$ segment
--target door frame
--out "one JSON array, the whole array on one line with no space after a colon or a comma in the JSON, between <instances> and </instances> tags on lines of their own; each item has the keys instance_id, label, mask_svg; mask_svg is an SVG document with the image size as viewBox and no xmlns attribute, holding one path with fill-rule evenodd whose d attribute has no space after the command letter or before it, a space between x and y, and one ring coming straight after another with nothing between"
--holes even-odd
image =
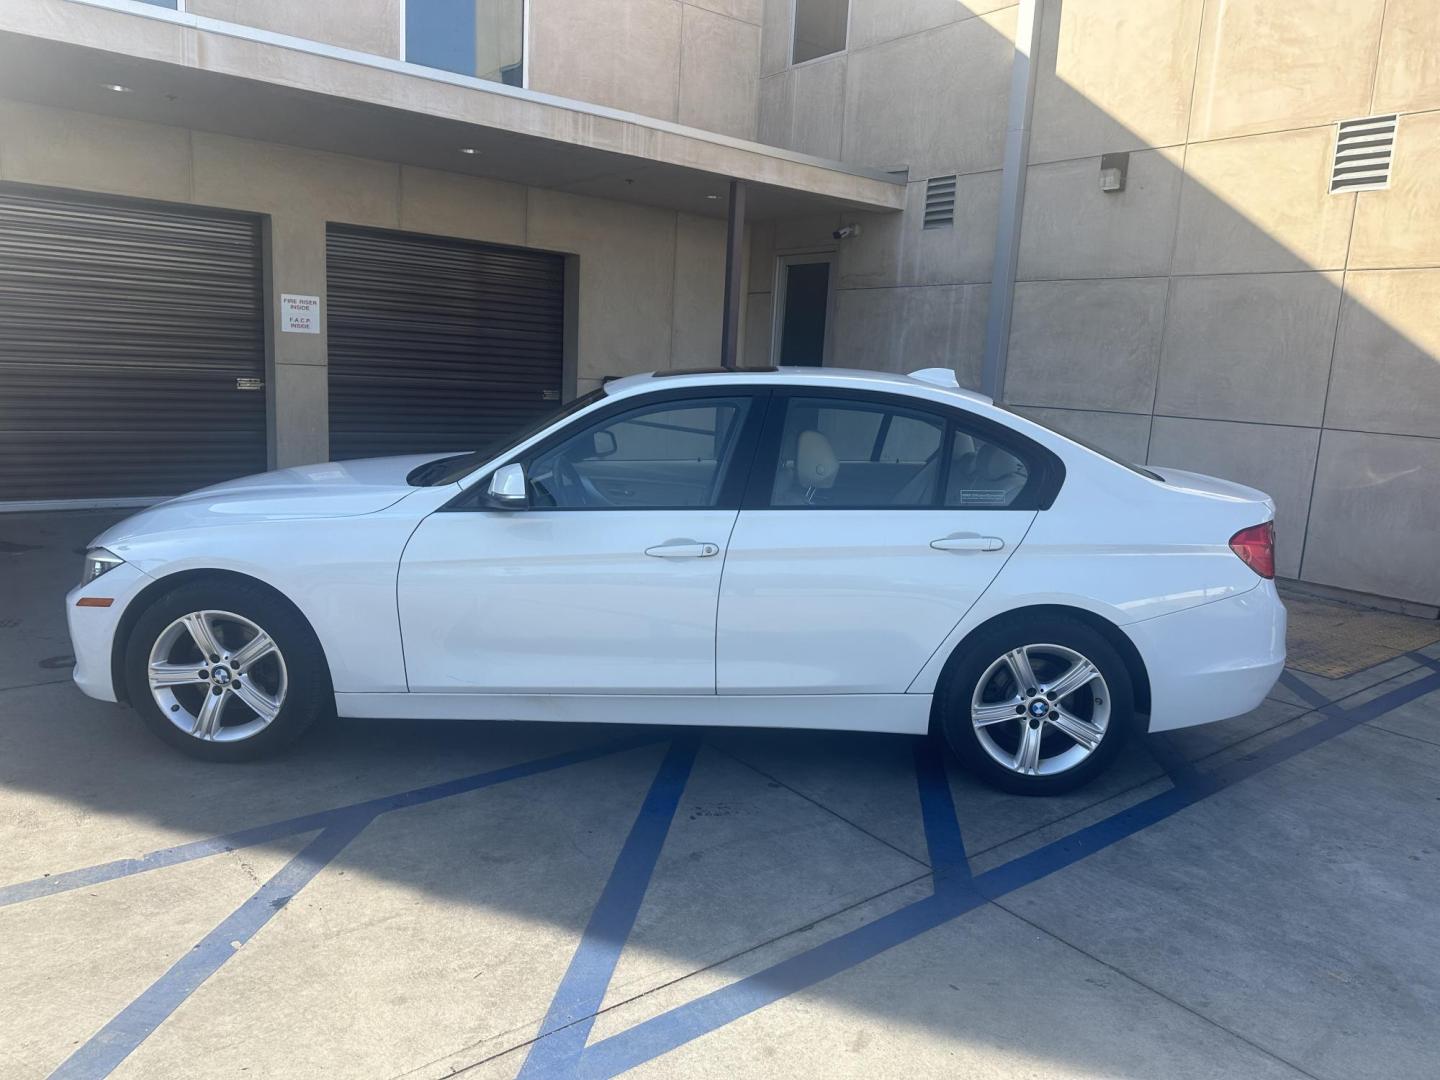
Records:
<instances>
[{"instance_id":1,"label":"door frame","mask_svg":"<svg viewBox=\"0 0 1440 1080\"><path fill-rule=\"evenodd\" d=\"M832 249L823 251L782 254L776 256L773 290L774 300L771 334L771 362L777 365L782 364L781 347L783 332L789 268L795 265L828 264L827 294L824 341L822 345L822 366L829 366L831 362L834 320L837 304L837 287L838 251Z\"/></svg>"}]
</instances>

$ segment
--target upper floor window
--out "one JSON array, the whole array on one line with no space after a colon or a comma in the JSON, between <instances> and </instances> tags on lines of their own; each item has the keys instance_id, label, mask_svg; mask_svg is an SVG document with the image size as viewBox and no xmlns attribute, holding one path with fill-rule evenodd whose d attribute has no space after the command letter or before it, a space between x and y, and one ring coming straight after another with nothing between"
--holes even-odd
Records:
<instances>
[{"instance_id":1,"label":"upper floor window","mask_svg":"<svg viewBox=\"0 0 1440 1080\"><path fill-rule=\"evenodd\" d=\"M794 0L794 23L791 63L795 64L840 52L846 48L849 7L849 0Z\"/></svg>"},{"instance_id":2,"label":"upper floor window","mask_svg":"<svg viewBox=\"0 0 1440 1080\"><path fill-rule=\"evenodd\" d=\"M524 85L524 20L525 0L406 0L406 61L519 87Z\"/></svg>"}]
</instances>

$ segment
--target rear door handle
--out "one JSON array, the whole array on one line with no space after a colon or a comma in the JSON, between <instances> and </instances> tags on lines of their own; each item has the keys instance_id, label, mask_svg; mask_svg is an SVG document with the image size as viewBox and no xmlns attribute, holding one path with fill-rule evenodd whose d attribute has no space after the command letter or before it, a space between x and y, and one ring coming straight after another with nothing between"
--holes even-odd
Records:
<instances>
[{"instance_id":1,"label":"rear door handle","mask_svg":"<svg viewBox=\"0 0 1440 1080\"><path fill-rule=\"evenodd\" d=\"M687 539L678 539L645 549L645 554L652 557L672 559L714 557L720 550L717 544L706 542L698 542Z\"/></svg>"},{"instance_id":2,"label":"rear door handle","mask_svg":"<svg viewBox=\"0 0 1440 1080\"><path fill-rule=\"evenodd\" d=\"M931 541L930 546L935 549L944 551L981 552L997 551L1004 548L1004 541L998 537L969 534L954 534L949 536Z\"/></svg>"}]
</instances>

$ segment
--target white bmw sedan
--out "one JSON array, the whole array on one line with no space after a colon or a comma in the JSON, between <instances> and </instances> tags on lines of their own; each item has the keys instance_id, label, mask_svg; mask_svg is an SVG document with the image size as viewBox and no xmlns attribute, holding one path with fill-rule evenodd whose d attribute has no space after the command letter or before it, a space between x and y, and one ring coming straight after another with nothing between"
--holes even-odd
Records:
<instances>
[{"instance_id":1,"label":"white bmw sedan","mask_svg":"<svg viewBox=\"0 0 1440 1080\"><path fill-rule=\"evenodd\" d=\"M463 455L374 459L291 468L218 485L146 509L97 537L67 605L79 687L93 698L130 703L162 739L198 757L228 762L288 745L319 716L472 718L820 728L940 735L981 778L1010 791L1042 794L1072 789L1104 768L1132 732L1169 730L1234 716L1257 706L1283 669L1286 618L1273 579L1273 503L1261 492L1203 475L1130 466L960 389L943 369L906 376L830 369L746 369L632 376L607 383L502 449Z\"/></svg>"}]
</instances>

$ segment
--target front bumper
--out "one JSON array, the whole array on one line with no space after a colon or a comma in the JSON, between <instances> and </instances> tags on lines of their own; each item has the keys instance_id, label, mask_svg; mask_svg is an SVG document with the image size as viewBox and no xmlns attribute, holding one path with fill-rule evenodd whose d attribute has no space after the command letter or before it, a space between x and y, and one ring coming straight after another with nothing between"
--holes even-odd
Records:
<instances>
[{"instance_id":1,"label":"front bumper","mask_svg":"<svg viewBox=\"0 0 1440 1080\"><path fill-rule=\"evenodd\" d=\"M124 613L137 594L154 580L126 562L117 566L89 584L72 589L66 596L67 623L76 662L73 675L75 683L86 695L99 700L114 702L118 700L112 672L112 657L116 634ZM112 598L109 607L77 607L80 598Z\"/></svg>"},{"instance_id":2,"label":"front bumper","mask_svg":"<svg viewBox=\"0 0 1440 1080\"><path fill-rule=\"evenodd\" d=\"M1241 595L1132 624L1125 628L1143 658L1151 685L1151 733L1212 722L1249 712L1262 702L1282 672L1285 660L1286 613L1273 581L1263 581L1256 588Z\"/></svg>"}]
</instances>

